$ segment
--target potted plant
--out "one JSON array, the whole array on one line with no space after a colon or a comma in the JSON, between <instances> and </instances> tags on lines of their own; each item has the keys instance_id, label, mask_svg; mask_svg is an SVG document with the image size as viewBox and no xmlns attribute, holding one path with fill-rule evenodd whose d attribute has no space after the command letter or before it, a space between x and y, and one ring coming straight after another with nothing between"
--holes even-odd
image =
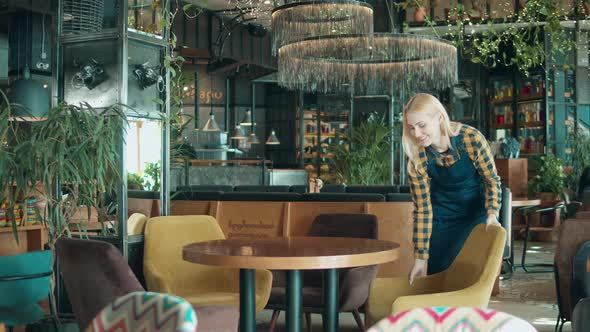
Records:
<instances>
[{"instance_id":1,"label":"potted plant","mask_svg":"<svg viewBox=\"0 0 590 332\"><path fill-rule=\"evenodd\" d=\"M35 122L12 121L10 106L5 95L0 91L0 149L0 187L13 190L0 190L0 202L5 202L9 215L19 206L24 210L23 197L35 196L42 203L37 206L38 219L46 225L48 230L48 247L52 250L57 238L70 234L70 225L73 217L82 205L86 207L88 220L92 210L97 209L99 221L104 221L107 216L104 193L114 192L119 181L118 166L120 158L118 151L127 117L118 105L99 110L86 103L78 106L61 103L50 110L46 120ZM14 235L18 240L17 225L13 222L12 226Z\"/></svg>"},{"instance_id":2,"label":"potted plant","mask_svg":"<svg viewBox=\"0 0 590 332\"><path fill-rule=\"evenodd\" d=\"M127 186L129 190L143 190L144 188L144 181L142 177L139 174L135 173L128 172L127 175Z\"/></svg>"},{"instance_id":3,"label":"potted plant","mask_svg":"<svg viewBox=\"0 0 590 332\"><path fill-rule=\"evenodd\" d=\"M540 157L540 166L536 176L529 180L528 184L529 194L539 197L542 201L548 201L557 200L564 197L565 182L566 176L563 167L563 161L553 155Z\"/></svg>"},{"instance_id":4,"label":"potted plant","mask_svg":"<svg viewBox=\"0 0 590 332\"><path fill-rule=\"evenodd\" d=\"M349 142L344 144L333 146L330 149L334 156L332 163L336 171L337 177L339 182L349 185L382 185L389 182L389 151L392 129L384 125L382 121L370 120L363 123L359 126L351 131Z\"/></svg>"},{"instance_id":5,"label":"potted plant","mask_svg":"<svg viewBox=\"0 0 590 332\"><path fill-rule=\"evenodd\" d=\"M426 7L428 6L429 0L408 0L396 4L400 9L406 10L410 8L414 9L413 17L415 22L424 22L425 18L427 14Z\"/></svg>"}]
</instances>

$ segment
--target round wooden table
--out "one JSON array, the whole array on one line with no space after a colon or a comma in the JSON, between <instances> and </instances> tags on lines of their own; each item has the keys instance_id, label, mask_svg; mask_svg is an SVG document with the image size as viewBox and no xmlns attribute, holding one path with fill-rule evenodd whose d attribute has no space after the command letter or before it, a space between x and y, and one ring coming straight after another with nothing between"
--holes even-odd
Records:
<instances>
[{"instance_id":1,"label":"round wooden table","mask_svg":"<svg viewBox=\"0 0 590 332\"><path fill-rule=\"evenodd\" d=\"M338 268L345 268L381 264L399 259L399 244L388 241L357 238L325 237L273 237L269 238L239 238L193 243L183 247L183 260L201 264L240 268L240 332L255 332L255 269L287 270L287 298L286 323L288 331L301 331L302 303L302 285L301 270L324 269L324 306L323 319L324 331L338 331Z\"/></svg>"},{"instance_id":2,"label":"round wooden table","mask_svg":"<svg viewBox=\"0 0 590 332\"><path fill-rule=\"evenodd\" d=\"M513 208L518 207L525 207L536 206L541 204L541 200L539 199L532 199L517 197L513 197L511 201L511 205Z\"/></svg>"}]
</instances>

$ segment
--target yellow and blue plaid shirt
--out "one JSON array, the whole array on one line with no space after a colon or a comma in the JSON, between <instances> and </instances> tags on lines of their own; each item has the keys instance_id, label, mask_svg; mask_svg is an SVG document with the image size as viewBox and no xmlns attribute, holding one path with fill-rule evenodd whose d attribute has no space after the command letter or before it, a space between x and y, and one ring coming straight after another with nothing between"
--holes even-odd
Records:
<instances>
[{"instance_id":1,"label":"yellow and blue plaid shirt","mask_svg":"<svg viewBox=\"0 0 590 332\"><path fill-rule=\"evenodd\" d=\"M408 170L408 175L414 207L413 217L414 221L413 239L415 258L422 259L428 259L429 243L432 227L433 214L430 197L430 178L428 174L428 168L429 160L425 149L419 152L420 163L416 169L411 161ZM457 138L463 140L466 152L485 185L485 207L488 215L494 215L498 216L501 203L501 192L500 179L497 173L492 153L484 136L476 129L466 125L461 125ZM458 154L450 153L435 153L436 157L435 161L439 166L450 167L458 160Z\"/></svg>"}]
</instances>

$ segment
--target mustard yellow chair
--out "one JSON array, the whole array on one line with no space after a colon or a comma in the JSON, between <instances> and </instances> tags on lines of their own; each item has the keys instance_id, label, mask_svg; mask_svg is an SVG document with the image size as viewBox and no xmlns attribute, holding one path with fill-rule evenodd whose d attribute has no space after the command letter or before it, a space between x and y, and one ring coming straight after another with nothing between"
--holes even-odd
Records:
<instances>
[{"instance_id":1,"label":"mustard yellow chair","mask_svg":"<svg viewBox=\"0 0 590 332\"><path fill-rule=\"evenodd\" d=\"M127 223L127 234L130 235L139 235L144 233L144 230L147 219L146 215L145 215L141 213L134 213L128 218Z\"/></svg>"},{"instance_id":2,"label":"mustard yellow chair","mask_svg":"<svg viewBox=\"0 0 590 332\"><path fill-rule=\"evenodd\" d=\"M485 309L489 301L494 283L499 272L505 243L506 233L502 227L493 227L487 232L483 224L475 227L455 260L448 269L439 273L415 280L414 285L410 285L407 277L389 278L377 278L372 283L366 309L366 316L368 327L389 315L416 308L437 306L456 307L472 307Z\"/></svg>"},{"instance_id":3,"label":"mustard yellow chair","mask_svg":"<svg viewBox=\"0 0 590 332\"><path fill-rule=\"evenodd\" d=\"M182 257L182 249L186 244L226 238L214 217L203 215L188 215L186 216L163 216L151 218L147 221L145 230L144 261L144 275L148 291L172 294L183 298L196 307L208 305L231 305L239 307L239 269L204 265L184 261ZM266 305L271 292L272 274L267 270L256 270L256 312L261 311Z\"/></svg>"}]
</instances>

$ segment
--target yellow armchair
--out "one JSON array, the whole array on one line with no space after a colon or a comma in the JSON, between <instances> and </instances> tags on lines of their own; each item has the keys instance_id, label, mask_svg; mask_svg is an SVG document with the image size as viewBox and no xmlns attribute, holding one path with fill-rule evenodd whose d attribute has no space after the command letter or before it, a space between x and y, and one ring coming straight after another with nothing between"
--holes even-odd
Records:
<instances>
[{"instance_id":1,"label":"yellow armchair","mask_svg":"<svg viewBox=\"0 0 590 332\"><path fill-rule=\"evenodd\" d=\"M144 233L145 224L147 220L147 218L144 214L140 213L134 213L128 218L127 223L127 234L130 235L139 235Z\"/></svg>"},{"instance_id":2,"label":"yellow armchair","mask_svg":"<svg viewBox=\"0 0 590 332\"><path fill-rule=\"evenodd\" d=\"M490 298L493 286L500 268L505 243L506 233L502 227L493 227L487 232L483 224L475 227L455 260L448 269L439 273L415 280L414 285L410 285L407 277L389 278L377 278L372 282L366 309L368 327L390 315L409 309L434 306L457 307L469 307L486 308Z\"/></svg>"},{"instance_id":3,"label":"yellow armchair","mask_svg":"<svg viewBox=\"0 0 590 332\"><path fill-rule=\"evenodd\" d=\"M148 291L169 293L183 298L196 307L208 305L233 305L239 307L239 269L204 265L184 261L182 257L182 246L192 243L226 238L216 220L210 216L166 216L150 218L147 222L145 230L144 263L144 274ZM266 306L270 293L272 281L272 273L267 270L256 270L256 311L260 311Z\"/></svg>"}]
</instances>

